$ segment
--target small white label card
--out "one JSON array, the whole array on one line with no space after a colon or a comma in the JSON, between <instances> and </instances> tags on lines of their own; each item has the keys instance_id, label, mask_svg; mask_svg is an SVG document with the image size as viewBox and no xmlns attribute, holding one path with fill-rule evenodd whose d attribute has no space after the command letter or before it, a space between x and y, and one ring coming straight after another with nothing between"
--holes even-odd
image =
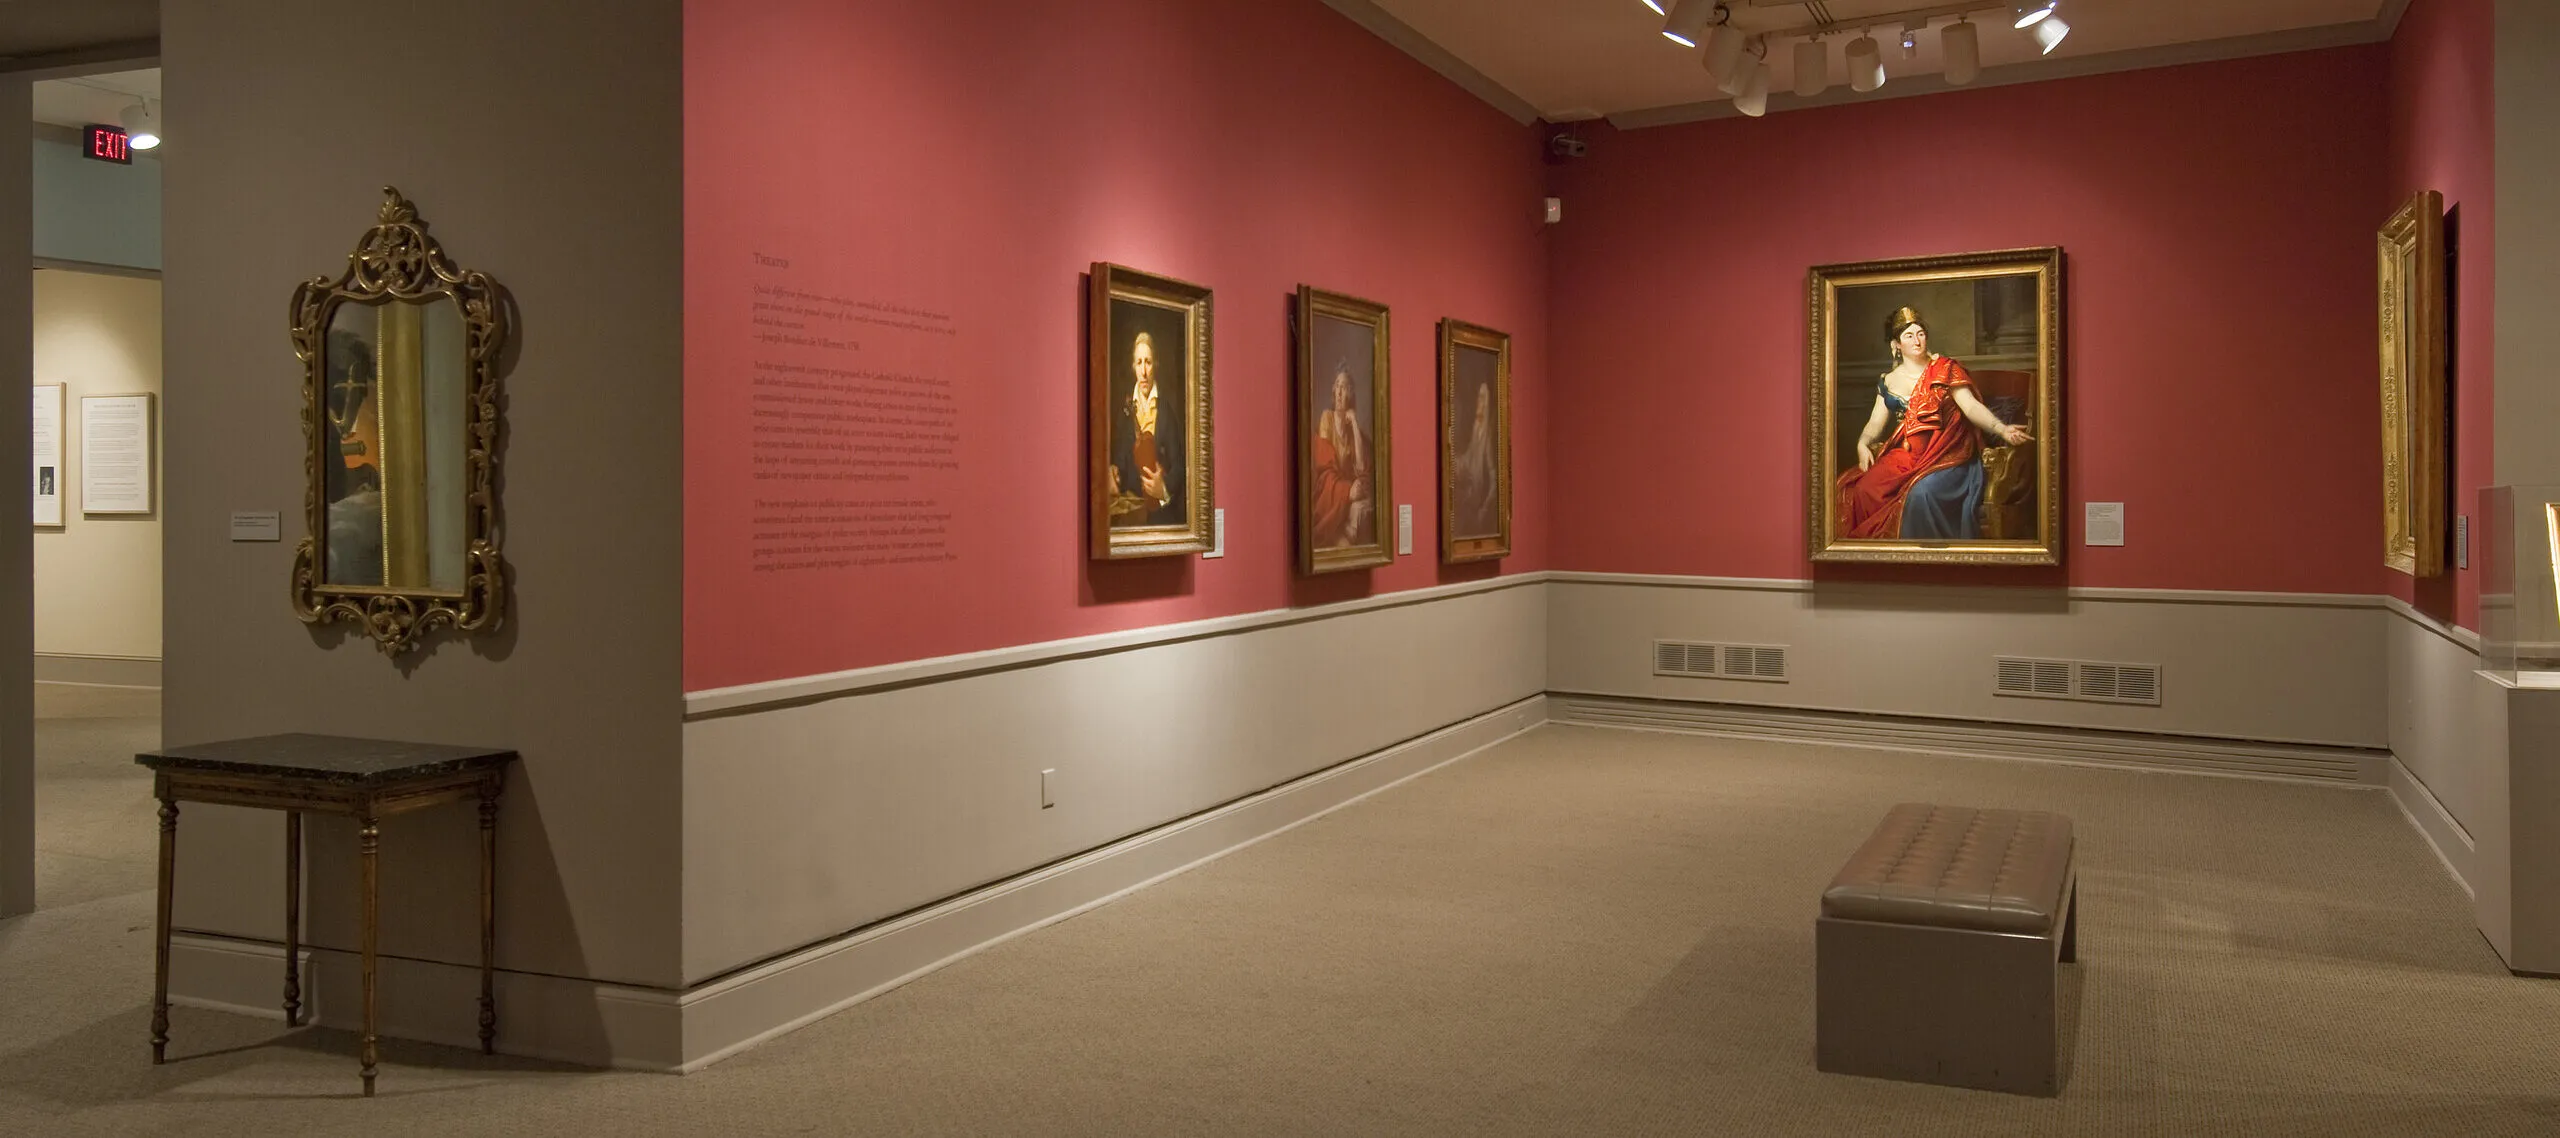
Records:
<instances>
[{"instance_id":1,"label":"small white label card","mask_svg":"<svg viewBox=\"0 0 2560 1138\"><path fill-rule=\"evenodd\" d=\"M280 516L278 512L235 511L230 514L230 540L234 542L278 542L281 537Z\"/></svg>"},{"instance_id":2,"label":"small white label card","mask_svg":"<svg viewBox=\"0 0 2560 1138\"><path fill-rule=\"evenodd\" d=\"M2469 520L2467 515L2457 515L2455 519L2454 534L2454 541L2456 557L2456 569L2469 569Z\"/></svg>"},{"instance_id":3,"label":"small white label card","mask_svg":"<svg viewBox=\"0 0 2560 1138\"><path fill-rule=\"evenodd\" d=\"M2123 546L2125 542L2124 517L2124 504L2120 502L2087 502L2085 508L2084 544L2088 546Z\"/></svg>"},{"instance_id":4,"label":"small white label card","mask_svg":"<svg viewBox=\"0 0 2560 1138\"><path fill-rule=\"evenodd\" d=\"M1226 555L1225 544L1225 508L1214 508L1212 520L1212 549L1202 554L1203 559L1222 558Z\"/></svg>"},{"instance_id":5,"label":"small white label card","mask_svg":"<svg viewBox=\"0 0 2560 1138\"><path fill-rule=\"evenodd\" d=\"M1398 504L1398 526L1397 551L1399 555L1408 555L1412 554L1413 538L1413 506L1409 504Z\"/></svg>"}]
</instances>

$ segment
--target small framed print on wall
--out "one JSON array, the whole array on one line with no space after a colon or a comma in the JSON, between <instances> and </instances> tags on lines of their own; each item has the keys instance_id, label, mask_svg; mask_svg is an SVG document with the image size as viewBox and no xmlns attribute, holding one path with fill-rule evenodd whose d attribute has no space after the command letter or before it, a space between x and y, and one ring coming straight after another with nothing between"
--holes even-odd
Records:
<instances>
[{"instance_id":1,"label":"small framed print on wall","mask_svg":"<svg viewBox=\"0 0 2560 1138\"><path fill-rule=\"evenodd\" d=\"M153 511L152 396L147 393L81 397L80 433L82 513L87 514L149 514Z\"/></svg>"},{"instance_id":2,"label":"small framed print on wall","mask_svg":"<svg viewBox=\"0 0 2560 1138\"><path fill-rule=\"evenodd\" d=\"M1204 553L1212 549L1211 289L1113 264L1095 263L1088 283L1089 555L1098 560Z\"/></svg>"},{"instance_id":3,"label":"small framed print on wall","mask_svg":"<svg viewBox=\"0 0 2560 1138\"><path fill-rule=\"evenodd\" d=\"M1393 540L1379 503L1391 501L1391 416L1388 309L1372 302L1301 285L1297 300L1297 367L1296 371L1298 526L1301 571L1310 574L1377 566L1394 560Z\"/></svg>"},{"instance_id":4,"label":"small framed print on wall","mask_svg":"<svg viewBox=\"0 0 2560 1138\"><path fill-rule=\"evenodd\" d=\"M1452 319L1443 319L1439 327L1439 373L1440 531L1443 562L1454 563L1501 559L1512 551L1511 356L1509 334Z\"/></svg>"}]
</instances>

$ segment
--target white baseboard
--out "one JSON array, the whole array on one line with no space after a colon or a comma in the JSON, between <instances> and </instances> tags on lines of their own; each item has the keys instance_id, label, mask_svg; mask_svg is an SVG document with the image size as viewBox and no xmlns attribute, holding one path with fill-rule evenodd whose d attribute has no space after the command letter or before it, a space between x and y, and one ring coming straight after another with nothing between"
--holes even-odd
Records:
<instances>
[{"instance_id":1,"label":"white baseboard","mask_svg":"<svg viewBox=\"0 0 2560 1138\"><path fill-rule=\"evenodd\" d=\"M2476 894L2470 880L2476 852L2474 839L2425 784L2394 755L2387 765L2388 788L2395 803L2409 822L2426 840L2448 872L2466 892Z\"/></svg>"},{"instance_id":2,"label":"white baseboard","mask_svg":"<svg viewBox=\"0 0 2560 1138\"><path fill-rule=\"evenodd\" d=\"M2129 733L2065 727L2033 727L1988 722L1863 715L1707 703L1551 694L1550 718L1561 723L1977 757L2050 761L2243 777L2301 780L2379 787L2386 783L2387 752L2348 748Z\"/></svg>"},{"instance_id":3,"label":"white baseboard","mask_svg":"<svg viewBox=\"0 0 2560 1138\"><path fill-rule=\"evenodd\" d=\"M34 658L34 677L36 682L99 686L158 689L161 685L162 660L157 657L135 657L50 653L35 653Z\"/></svg>"},{"instance_id":4,"label":"white baseboard","mask_svg":"<svg viewBox=\"0 0 2560 1138\"><path fill-rule=\"evenodd\" d=\"M1529 730L1547 720L1547 697L1536 696L1058 862L678 992L508 971L496 973L499 1052L588 1065L662 1071L693 1071L904 984L958 960L1235 851ZM281 943L184 933L172 937L171 1002L280 1020L283 952ZM476 1049L479 976L476 968L402 958L380 959L378 1034ZM359 963L351 952L306 948L305 1005L312 1022L348 1030L360 1026Z\"/></svg>"}]
</instances>

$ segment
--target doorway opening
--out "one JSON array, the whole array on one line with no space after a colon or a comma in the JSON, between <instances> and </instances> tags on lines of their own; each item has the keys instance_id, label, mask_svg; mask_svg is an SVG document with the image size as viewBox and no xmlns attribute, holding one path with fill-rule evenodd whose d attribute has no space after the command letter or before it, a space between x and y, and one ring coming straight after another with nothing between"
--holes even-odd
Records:
<instances>
[{"instance_id":1,"label":"doorway opening","mask_svg":"<svg viewBox=\"0 0 2560 1138\"><path fill-rule=\"evenodd\" d=\"M142 136L158 127L159 69L115 69L49 78L31 84L33 155L32 376L35 905L50 910L153 890L156 882L157 830L151 780L132 756L160 745L160 662L162 634L160 160Z\"/></svg>"}]
</instances>

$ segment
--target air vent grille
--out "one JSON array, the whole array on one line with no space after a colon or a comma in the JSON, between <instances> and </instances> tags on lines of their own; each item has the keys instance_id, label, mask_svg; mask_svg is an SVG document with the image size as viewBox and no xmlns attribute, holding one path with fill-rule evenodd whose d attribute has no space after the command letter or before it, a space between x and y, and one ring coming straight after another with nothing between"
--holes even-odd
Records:
<instances>
[{"instance_id":1,"label":"air vent grille","mask_svg":"<svg viewBox=\"0 0 2560 1138\"><path fill-rule=\"evenodd\" d=\"M2026 697L2156 706L2162 702L2159 665L2001 657L1996 658L1995 694Z\"/></svg>"},{"instance_id":2,"label":"air vent grille","mask_svg":"<svg viewBox=\"0 0 2560 1138\"><path fill-rule=\"evenodd\" d=\"M1655 641L1654 646L1654 674L1775 682L1787 682L1787 647L1774 645L1753 645L1679 641Z\"/></svg>"}]
</instances>

